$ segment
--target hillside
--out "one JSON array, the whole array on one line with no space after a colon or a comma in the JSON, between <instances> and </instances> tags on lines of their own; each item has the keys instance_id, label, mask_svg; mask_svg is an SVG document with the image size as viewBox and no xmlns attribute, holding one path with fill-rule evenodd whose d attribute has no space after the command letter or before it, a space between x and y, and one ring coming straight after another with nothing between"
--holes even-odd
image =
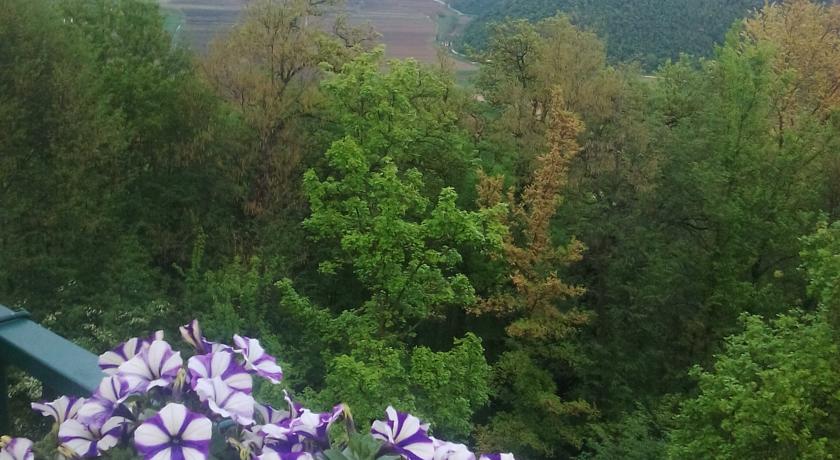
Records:
<instances>
[{"instance_id":1,"label":"hillside","mask_svg":"<svg viewBox=\"0 0 840 460\"><path fill-rule=\"evenodd\" d=\"M720 42L731 25L750 11L763 5L765 0L486 0L452 0L452 6L476 17L463 36L460 45L464 47L481 48L487 37L488 24L508 17L535 19L551 16L559 11L569 14L576 24L595 30L607 42L608 54L612 60L638 60L647 68L655 67L665 59L675 57L682 53L697 55L708 55L713 49L715 44Z\"/></svg>"}]
</instances>

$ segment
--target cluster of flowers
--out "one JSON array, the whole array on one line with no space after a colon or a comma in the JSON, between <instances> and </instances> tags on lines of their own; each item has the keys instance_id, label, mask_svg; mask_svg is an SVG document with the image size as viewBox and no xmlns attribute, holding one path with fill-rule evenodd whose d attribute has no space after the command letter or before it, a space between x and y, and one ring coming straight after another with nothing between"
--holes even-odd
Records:
<instances>
[{"instance_id":1,"label":"cluster of flowers","mask_svg":"<svg viewBox=\"0 0 840 460\"><path fill-rule=\"evenodd\" d=\"M180 328L181 336L197 352L184 363L180 353L173 350L160 331L148 338L135 338L100 356L99 364L106 376L92 396L86 399L63 396L52 402L33 403L31 408L55 420L53 434L59 455L69 459L100 457L117 446L132 447L138 456L148 460L194 460L225 457L224 452L236 453L235 458L265 460L321 460L331 447L329 429L336 422L345 418L349 430L352 426L349 412L342 403L326 413L316 413L296 403L286 394L287 409L281 410L256 402L252 395L253 375L259 376L275 384L282 380L282 371L275 358L265 352L258 340L234 335L232 346L206 341L196 320ZM379 445L378 457L399 456L408 460L477 460L465 445L437 440L428 434L428 427L417 418L388 407L386 420L373 422L370 435ZM34 460L32 440L4 437L0 438L0 460ZM514 460L511 454L480 455L480 460ZM221 444L223 452L210 452ZM225 442L213 443L215 437L221 437Z\"/></svg>"}]
</instances>

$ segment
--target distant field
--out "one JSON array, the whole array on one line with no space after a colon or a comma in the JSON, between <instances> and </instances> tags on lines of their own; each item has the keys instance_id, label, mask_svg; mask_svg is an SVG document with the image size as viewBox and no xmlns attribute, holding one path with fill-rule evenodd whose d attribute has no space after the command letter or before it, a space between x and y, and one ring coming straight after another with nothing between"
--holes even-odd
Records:
<instances>
[{"instance_id":1,"label":"distant field","mask_svg":"<svg viewBox=\"0 0 840 460\"><path fill-rule=\"evenodd\" d=\"M438 42L450 41L452 35L466 24L467 18L456 14L442 4L432 0L348 0L346 8L352 21L358 23L370 23L382 35L381 40L386 46L388 56L394 58L414 58L420 61L432 63L437 61ZM180 17L183 21L181 28L169 26L171 30L176 30L180 40L186 38L198 51L206 50L208 44L216 35L223 33L235 23L247 0L161 0L161 4L168 12L168 22L176 21ZM458 71L467 71L476 68L469 63L461 61L456 64Z\"/></svg>"}]
</instances>

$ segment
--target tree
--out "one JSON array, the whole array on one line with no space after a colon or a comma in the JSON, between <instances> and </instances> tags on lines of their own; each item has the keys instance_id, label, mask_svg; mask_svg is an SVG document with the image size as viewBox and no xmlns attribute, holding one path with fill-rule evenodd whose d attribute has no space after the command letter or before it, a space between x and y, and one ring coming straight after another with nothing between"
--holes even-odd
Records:
<instances>
[{"instance_id":1,"label":"tree","mask_svg":"<svg viewBox=\"0 0 840 460\"><path fill-rule=\"evenodd\" d=\"M351 135L367 153L372 164L377 164L384 157L391 158L400 170L417 169L423 172L426 188L422 193L428 197L434 197L445 187L455 187L462 194L475 165L475 153L469 142L467 133L459 124L459 111L463 96L456 87L452 75L445 71L424 66L413 60L390 61L383 70L382 48L373 52L362 54L335 71L324 81L326 134L331 139L339 139Z\"/></svg>"},{"instance_id":2,"label":"tree","mask_svg":"<svg viewBox=\"0 0 840 460\"><path fill-rule=\"evenodd\" d=\"M123 233L136 236L153 263L164 270L188 264L197 228L203 228L209 235L211 243L228 254L233 243L229 238L230 229L241 214L237 209L237 178L230 172L238 161L240 128L230 117L210 88L201 78L188 51L175 45L164 27L164 19L157 3L138 0L61 0L57 5L66 24L78 30L90 46L102 84L100 94L110 111L118 115L121 121L120 130L127 143L112 160L100 166L108 178L108 194L112 194L115 205L111 211L121 224Z\"/></svg>"},{"instance_id":3,"label":"tree","mask_svg":"<svg viewBox=\"0 0 840 460\"><path fill-rule=\"evenodd\" d=\"M323 76L322 64L337 69L359 49L364 38L347 35L345 41L325 31L323 20L326 9L336 3L332 0L259 0L248 5L242 20L224 38L213 43L205 62L207 77L219 94L237 109L251 133L250 152L241 159L241 175L249 182L245 210L251 215L260 215L268 211L302 205L294 177L301 172L301 161L310 152L307 126L307 119L315 114L321 98L320 83Z\"/></svg>"},{"instance_id":4,"label":"tree","mask_svg":"<svg viewBox=\"0 0 840 460\"><path fill-rule=\"evenodd\" d=\"M501 244L501 231L489 216L499 209L468 212L456 206L457 194L450 188L443 189L435 205L424 197L422 175L416 170L402 171L386 156L375 166L369 162L370 155L350 137L334 143L326 155L333 175L321 179L313 169L305 174L304 189L310 202L311 214L303 223L315 241L330 248L332 256L319 264L324 281L340 286L358 284L364 290L357 296L343 296L331 307L338 316L324 333L332 347L321 354L328 363L323 385L312 385L309 396L317 401L339 396L352 404L363 422L383 409L387 397L440 423L443 431L464 438L472 427L467 421L475 411L486 403L489 372L479 339L471 334L455 341L452 350L436 352L417 344L415 331L421 323L444 320L447 309L463 309L475 302L474 291L467 277L459 271L462 258L458 248L471 246L491 252ZM379 396L371 398L371 389L375 389Z\"/></svg>"},{"instance_id":5,"label":"tree","mask_svg":"<svg viewBox=\"0 0 840 460\"><path fill-rule=\"evenodd\" d=\"M495 367L496 397L494 401L496 412L488 425L480 428L478 438L484 450L509 450L552 458L559 457L567 446L580 447L582 437L579 424L595 413L594 408L582 400L566 401L558 392L565 368L573 367L580 357L572 341L579 329L589 321L588 314L572 306L560 307L568 299L578 297L584 292L581 287L567 284L560 279L557 271L581 259L583 246L574 239L566 245L554 244L551 223L559 205L562 191L566 184L570 164L580 150L577 140L584 127L576 115L562 110L558 99L563 96L557 90L549 131L549 152L536 158L537 166L530 181L519 195L512 188L507 194L506 204L510 212L504 221L509 230L505 237L503 264L507 266L510 282L503 284L489 297L479 302L471 311L476 314L495 316L505 321L510 344ZM485 177L480 185L480 197L483 206L496 206L503 198L503 178Z\"/></svg>"},{"instance_id":6,"label":"tree","mask_svg":"<svg viewBox=\"0 0 840 460\"><path fill-rule=\"evenodd\" d=\"M447 308L463 309L475 303L475 293L468 279L458 268L463 260L458 248L471 246L489 251L502 240L498 226L494 226L489 218L497 209L470 212L459 209L456 204L457 195L451 187L443 189L434 205L424 196L422 175L416 170L402 171L386 156L375 166L368 161L369 155L350 137L333 144L326 155L336 175L320 179L313 169L306 173L303 186L310 201L311 215L304 223L316 241L333 248L332 257L320 263L320 273L331 277L348 268L370 297L361 305L362 313L374 319L377 326L377 338L393 336L406 340L421 322L442 317Z\"/></svg>"},{"instance_id":7,"label":"tree","mask_svg":"<svg viewBox=\"0 0 840 460\"><path fill-rule=\"evenodd\" d=\"M610 102L618 89L616 74L607 67L603 44L594 33L576 28L566 16L558 15L533 24L523 20L500 23L494 26L486 52L482 56L486 62L479 74L476 86L494 109L483 115L489 125L483 147L505 163L507 157L512 157L513 177L526 177L532 167L534 152L546 151L546 130L550 125L554 102L561 104L560 109L578 114L588 125L596 126L609 116L612 108ZM562 93L562 98L553 99L554 92Z\"/></svg>"},{"instance_id":8,"label":"tree","mask_svg":"<svg viewBox=\"0 0 840 460\"><path fill-rule=\"evenodd\" d=\"M692 374L699 380L699 395L685 402L677 420L677 427L670 435L669 458L766 459L784 459L791 458L814 459L830 458L840 453L840 433L832 416L837 410L838 375L837 346L833 343L831 329L821 317L793 312L766 323L759 316L744 317L745 331L727 339L725 351L718 356L712 370L706 371L696 367Z\"/></svg>"},{"instance_id":9,"label":"tree","mask_svg":"<svg viewBox=\"0 0 840 460\"><path fill-rule=\"evenodd\" d=\"M103 92L106 85L95 70L95 56L76 29L66 26L60 14L43 2L15 1L6 4L0 16L0 59L9 64L0 75L0 126L4 134L0 140L0 221L5 229L0 240L0 292L8 304L27 305L36 314L43 314L61 293L72 298L78 291L72 287L78 282L87 294L100 284L97 274L114 249L111 245L101 244L114 230L114 222L108 212L112 205L109 195L101 191L110 189L109 179L101 166L113 164L125 145L120 116L109 111Z\"/></svg>"}]
</instances>

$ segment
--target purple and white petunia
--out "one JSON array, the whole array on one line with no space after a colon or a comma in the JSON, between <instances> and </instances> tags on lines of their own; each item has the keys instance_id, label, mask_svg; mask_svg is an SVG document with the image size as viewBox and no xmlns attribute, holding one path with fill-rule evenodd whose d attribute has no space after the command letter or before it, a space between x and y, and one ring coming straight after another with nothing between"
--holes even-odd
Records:
<instances>
[{"instance_id":1,"label":"purple and white petunia","mask_svg":"<svg viewBox=\"0 0 840 460\"><path fill-rule=\"evenodd\" d=\"M289 426L292 434L305 437L325 446L330 442L327 435L328 428L345 413L345 406L341 404L334 407L331 412L323 413L314 413L308 409L303 409L298 417L291 420Z\"/></svg>"},{"instance_id":2,"label":"purple and white petunia","mask_svg":"<svg viewBox=\"0 0 840 460\"><path fill-rule=\"evenodd\" d=\"M427 428L421 424L419 419L409 414L397 412L393 407L389 406L386 411L388 421L376 421L372 424L371 431L374 438L384 441L388 447L410 460L433 460L435 452L433 441L427 434Z\"/></svg>"},{"instance_id":3,"label":"purple and white petunia","mask_svg":"<svg viewBox=\"0 0 840 460\"><path fill-rule=\"evenodd\" d=\"M315 458L310 452L288 452L280 450L276 450L269 447L265 447L259 456L255 457L259 460L315 460Z\"/></svg>"},{"instance_id":4,"label":"purple and white petunia","mask_svg":"<svg viewBox=\"0 0 840 460\"><path fill-rule=\"evenodd\" d=\"M198 354L203 354L210 353L213 344L207 341L204 337L198 320L194 319L189 323L178 328L182 337L182 338L194 348Z\"/></svg>"},{"instance_id":5,"label":"purple and white petunia","mask_svg":"<svg viewBox=\"0 0 840 460\"><path fill-rule=\"evenodd\" d=\"M132 391L146 391L155 387L168 387L176 378L183 362L179 352L174 352L166 341L157 340L151 343L149 347L118 367L118 375L127 381Z\"/></svg>"},{"instance_id":6,"label":"purple and white petunia","mask_svg":"<svg viewBox=\"0 0 840 460\"><path fill-rule=\"evenodd\" d=\"M66 420L74 418L79 410L85 402L84 398L63 396L51 402L31 403L31 408L39 412L45 416L54 418L57 424L61 424Z\"/></svg>"},{"instance_id":7,"label":"purple and white petunia","mask_svg":"<svg viewBox=\"0 0 840 460\"><path fill-rule=\"evenodd\" d=\"M120 365L131 359L150 346L153 341L159 340L163 340L163 331L157 331L150 337L146 339L140 338L132 338L123 343L111 350L100 355L98 363L103 372L110 375L115 374Z\"/></svg>"},{"instance_id":8,"label":"purple and white petunia","mask_svg":"<svg viewBox=\"0 0 840 460\"><path fill-rule=\"evenodd\" d=\"M297 418L304 408L303 408L302 404L297 403L293 401L287 391L284 389L283 391L285 400L289 406L290 416L292 418Z\"/></svg>"},{"instance_id":9,"label":"purple and white petunia","mask_svg":"<svg viewBox=\"0 0 840 460\"><path fill-rule=\"evenodd\" d=\"M67 420L60 425L58 433L59 444L68 448L81 457L97 457L118 443L128 423L127 419L123 417L112 417L99 427L84 424L78 420L74 419Z\"/></svg>"},{"instance_id":10,"label":"purple and white petunia","mask_svg":"<svg viewBox=\"0 0 840 460\"><path fill-rule=\"evenodd\" d=\"M434 446L434 460L475 460L476 458L475 454L469 450L467 446L463 444L453 443L432 438Z\"/></svg>"},{"instance_id":11,"label":"purple and white petunia","mask_svg":"<svg viewBox=\"0 0 840 460\"><path fill-rule=\"evenodd\" d=\"M0 460L34 460L34 455L32 450L33 446L33 442L31 440L24 438L11 438L4 435L0 440Z\"/></svg>"},{"instance_id":12,"label":"purple and white petunia","mask_svg":"<svg viewBox=\"0 0 840 460\"><path fill-rule=\"evenodd\" d=\"M147 460L200 460L208 458L209 449L212 433L212 423L207 417L190 411L182 404L170 403L136 429L134 433L134 445L140 455Z\"/></svg>"},{"instance_id":13,"label":"purple and white petunia","mask_svg":"<svg viewBox=\"0 0 840 460\"><path fill-rule=\"evenodd\" d=\"M239 353L244 357L246 369L254 371L258 375L267 379L275 384L281 381L283 376L281 367L276 364L276 359L272 356L267 354L257 339L253 339L234 335L235 351Z\"/></svg>"},{"instance_id":14,"label":"purple and white petunia","mask_svg":"<svg viewBox=\"0 0 840 460\"><path fill-rule=\"evenodd\" d=\"M483 454L480 456L480 460L515 460L514 455L510 453L495 453L493 454Z\"/></svg>"},{"instance_id":15,"label":"purple and white petunia","mask_svg":"<svg viewBox=\"0 0 840 460\"><path fill-rule=\"evenodd\" d=\"M304 447L300 437L293 434L289 426L291 420L287 420L277 424L272 424L262 425L257 432L263 439L263 443L267 448L271 448L279 452L295 452L302 451Z\"/></svg>"},{"instance_id":16,"label":"purple and white petunia","mask_svg":"<svg viewBox=\"0 0 840 460\"><path fill-rule=\"evenodd\" d=\"M254 423L253 416L255 402L252 396L246 393L234 390L230 387L219 377L212 378L202 378L198 380L195 390L201 401L207 402L210 410L219 415L230 418L240 425L250 425Z\"/></svg>"},{"instance_id":17,"label":"purple and white petunia","mask_svg":"<svg viewBox=\"0 0 840 460\"><path fill-rule=\"evenodd\" d=\"M260 422L264 424L278 424L291 418L290 412L285 410L279 410L267 405L256 403L255 406L255 411L260 417Z\"/></svg>"},{"instance_id":18,"label":"purple and white petunia","mask_svg":"<svg viewBox=\"0 0 840 460\"><path fill-rule=\"evenodd\" d=\"M250 374L235 360L235 356L233 352L229 350L223 350L213 353L194 356L188 360L188 367L191 380L191 388L195 389L199 379L217 377L221 378L223 382L234 390L244 392L250 394L252 390L253 380Z\"/></svg>"},{"instance_id":19,"label":"purple and white petunia","mask_svg":"<svg viewBox=\"0 0 840 460\"><path fill-rule=\"evenodd\" d=\"M133 390L128 382L118 375L112 375L102 379L98 388L91 398L86 401L78 411L77 417L83 424L96 426L100 426L111 417L117 407L137 392Z\"/></svg>"}]
</instances>

